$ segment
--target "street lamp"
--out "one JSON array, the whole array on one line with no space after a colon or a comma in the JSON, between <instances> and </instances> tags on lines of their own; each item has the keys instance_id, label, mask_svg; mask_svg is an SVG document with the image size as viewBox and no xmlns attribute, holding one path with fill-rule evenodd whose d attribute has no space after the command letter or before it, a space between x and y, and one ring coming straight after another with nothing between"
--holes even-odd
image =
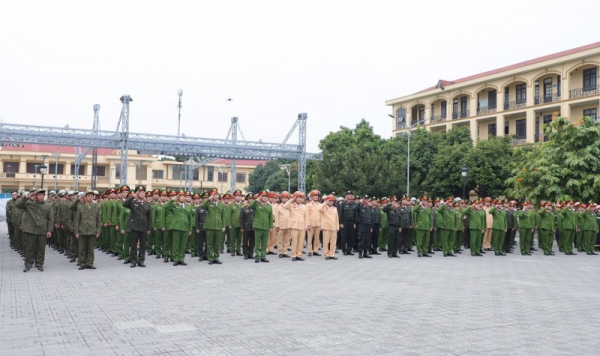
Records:
<instances>
[{"instance_id":1,"label":"street lamp","mask_svg":"<svg viewBox=\"0 0 600 356\"><path fill-rule=\"evenodd\" d=\"M407 196L410 196L410 138L412 134L412 128L418 125L425 124L426 119L421 119L423 120L418 120L414 125L408 126L405 124L407 131L407 185L406 192ZM398 123L398 118L397 118L390 114L387 115L390 116L388 117L395 118Z\"/></svg>"},{"instance_id":2,"label":"street lamp","mask_svg":"<svg viewBox=\"0 0 600 356\"><path fill-rule=\"evenodd\" d=\"M41 187L39 188L43 189L44 181L44 177L47 171L47 166L43 163L39 166L39 170L41 175Z\"/></svg>"},{"instance_id":3,"label":"street lamp","mask_svg":"<svg viewBox=\"0 0 600 356\"><path fill-rule=\"evenodd\" d=\"M290 171L291 165L289 164L284 164L280 165L280 168L285 168L288 176L288 192L290 192Z\"/></svg>"},{"instance_id":4,"label":"street lamp","mask_svg":"<svg viewBox=\"0 0 600 356\"><path fill-rule=\"evenodd\" d=\"M466 179L468 172L468 168L465 166L463 166L461 170L461 173L463 185L463 199L466 199L465 192L465 187Z\"/></svg>"}]
</instances>

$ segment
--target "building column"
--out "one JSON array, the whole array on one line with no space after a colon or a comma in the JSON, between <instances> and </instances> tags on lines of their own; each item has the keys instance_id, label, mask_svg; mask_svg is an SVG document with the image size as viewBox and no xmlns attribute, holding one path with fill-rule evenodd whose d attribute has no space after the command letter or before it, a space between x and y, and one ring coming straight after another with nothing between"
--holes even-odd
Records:
<instances>
[{"instance_id":1,"label":"building column","mask_svg":"<svg viewBox=\"0 0 600 356\"><path fill-rule=\"evenodd\" d=\"M450 131L452 128L452 123L448 121L447 123L446 121L446 131Z\"/></svg>"},{"instance_id":2,"label":"building column","mask_svg":"<svg viewBox=\"0 0 600 356\"><path fill-rule=\"evenodd\" d=\"M474 144L477 144L478 139L477 130L478 124L476 120L475 119L471 119L469 122L469 124L471 136L472 139Z\"/></svg>"},{"instance_id":3,"label":"building column","mask_svg":"<svg viewBox=\"0 0 600 356\"><path fill-rule=\"evenodd\" d=\"M497 124L496 135L497 137L501 137L505 135L504 131L505 125L505 119L504 115L500 114L496 116L496 126Z\"/></svg>"},{"instance_id":4,"label":"building column","mask_svg":"<svg viewBox=\"0 0 600 356\"><path fill-rule=\"evenodd\" d=\"M70 175L71 169L71 163L70 161L66 161L64 164L63 173L63 175ZM75 171L74 173L76 173Z\"/></svg>"},{"instance_id":5,"label":"building column","mask_svg":"<svg viewBox=\"0 0 600 356\"><path fill-rule=\"evenodd\" d=\"M527 109L526 112L526 142L530 143L534 143L536 142L535 137L535 113L534 109Z\"/></svg>"},{"instance_id":6,"label":"building column","mask_svg":"<svg viewBox=\"0 0 600 356\"><path fill-rule=\"evenodd\" d=\"M19 168L18 172L21 173L27 173L27 163L25 158L21 158L21 159L19 163Z\"/></svg>"}]
</instances>

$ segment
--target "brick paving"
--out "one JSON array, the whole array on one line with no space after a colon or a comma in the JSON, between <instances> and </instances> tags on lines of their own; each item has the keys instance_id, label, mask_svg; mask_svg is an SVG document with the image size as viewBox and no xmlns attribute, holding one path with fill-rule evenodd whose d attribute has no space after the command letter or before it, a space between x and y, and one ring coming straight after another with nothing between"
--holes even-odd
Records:
<instances>
[{"instance_id":1,"label":"brick paving","mask_svg":"<svg viewBox=\"0 0 600 356\"><path fill-rule=\"evenodd\" d=\"M600 256L544 256L539 251L529 258L516 254L498 258L489 253L480 259L463 254L456 258L444 258L438 253L432 258L419 258L414 254L397 259L377 256L370 260L340 255L338 261L326 261L321 257L306 257L306 262L292 262L288 259L269 258L272 262L256 264L241 257L222 256L223 265L210 265L187 257L188 266L173 266L151 257L146 260L147 268L132 268L105 254L96 253L96 270L79 270L63 256L47 249L45 271L24 273L21 257L10 248L3 223L0 232L0 355L382 355L587 355L598 354L600 323L597 310L600 299Z\"/></svg>"}]
</instances>

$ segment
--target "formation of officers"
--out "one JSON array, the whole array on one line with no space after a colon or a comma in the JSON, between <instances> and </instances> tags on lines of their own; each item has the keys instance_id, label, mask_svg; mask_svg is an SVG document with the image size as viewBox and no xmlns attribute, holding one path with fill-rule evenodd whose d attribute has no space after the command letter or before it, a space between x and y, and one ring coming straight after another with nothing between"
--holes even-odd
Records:
<instances>
[{"instance_id":1,"label":"formation of officers","mask_svg":"<svg viewBox=\"0 0 600 356\"><path fill-rule=\"evenodd\" d=\"M133 267L145 267L146 256L153 256L175 266L186 265L186 254L212 265L219 264L227 243L227 254L268 264L267 254L304 262L303 256L322 256L327 260L337 260L336 254L340 248L344 256L357 256L361 259L386 252L390 259L416 251L418 257L430 257L437 252L442 252L444 257L455 257L466 249L476 258L493 251L496 256L505 256L515 250L515 232L519 231L520 253L526 257L539 250L534 247L534 233L538 235L538 247L547 256L552 256L555 238L560 252L575 256L574 249L589 255L596 255L599 228L598 205L570 201L557 203L543 202L535 209L531 201L522 202L494 200L489 197L471 202L452 197L445 199L395 197L379 199L367 196L356 198L350 190L341 198L312 190L307 197L301 192L279 194L265 190L255 194L237 190L220 195L216 187L203 195L182 191L146 190L144 186L137 186L133 192L126 185L103 192L50 191L48 200L44 190L12 194L6 208L11 247L24 257L26 273L33 268L43 271L46 245L63 254L80 269L94 269L94 252L95 248Z\"/></svg>"}]
</instances>

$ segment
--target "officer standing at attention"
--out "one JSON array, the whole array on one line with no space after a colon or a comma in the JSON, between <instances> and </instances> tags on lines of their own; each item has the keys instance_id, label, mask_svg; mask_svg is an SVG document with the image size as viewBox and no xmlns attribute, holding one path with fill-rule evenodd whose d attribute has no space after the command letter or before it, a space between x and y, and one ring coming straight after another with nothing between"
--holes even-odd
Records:
<instances>
[{"instance_id":1,"label":"officer standing at attention","mask_svg":"<svg viewBox=\"0 0 600 356\"><path fill-rule=\"evenodd\" d=\"M250 209L249 206L253 201L254 199L252 192L248 192L245 197L245 205L241 209L239 218L240 230L242 234L242 250L245 260L249 259L253 259L253 253L255 245L255 232L253 226L254 214L254 210Z\"/></svg>"},{"instance_id":2,"label":"officer standing at attention","mask_svg":"<svg viewBox=\"0 0 600 356\"><path fill-rule=\"evenodd\" d=\"M432 257L427 254L429 245L430 234L433 230L432 223L432 215L430 210L427 205L428 204L427 197L423 196L420 200L420 205L416 206L412 208L413 221L413 225L416 232L417 245L418 257Z\"/></svg>"},{"instance_id":3,"label":"officer standing at attention","mask_svg":"<svg viewBox=\"0 0 600 356\"><path fill-rule=\"evenodd\" d=\"M52 206L44 201L46 190L33 191L30 196L25 196L15 204L15 208L24 209L24 215L22 221L22 229L25 234L26 246L25 268L23 272L28 272L34 264L39 271L44 271L45 251L46 241L52 236L54 221L54 212Z\"/></svg>"},{"instance_id":4,"label":"officer standing at attention","mask_svg":"<svg viewBox=\"0 0 600 356\"><path fill-rule=\"evenodd\" d=\"M357 250L359 259L366 258L373 258L368 254L370 245L370 238L373 231L372 209L369 205L370 199L366 194L361 201L361 203L354 206L353 209L356 215L356 224L358 228Z\"/></svg>"},{"instance_id":5,"label":"officer standing at attention","mask_svg":"<svg viewBox=\"0 0 600 356\"><path fill-rule=\"evenodd\" d=\"M269 192L266 190L262 190L259 194L259 201L252 202L249 206L250 209L254 210L255 214L253 223L253 227L255 231L255 263L264 262L269 262L266 258L266 252L269 236L273 228L273 216L272 205L269 203L268 198Z\"/></svg>"},{"instance_id":6,"label":"officer standing at attention","mask_svg":"<svg viewBox=\"0 0 600 356\"><path fill-rule=\"evenodd\" d=\"M206 232L207 246L207 252L209 265L218 264L223 264L219 259L219 252L222 245L222 240L225 229L224 217L226 206L225 204L219 201L219 194L217 188L212 188L209 193L209 198L204 201L201 206L203 209L207 210L207 216L204 224L204 228Z\"/></svg>"},{"instance_id":7,"label":"officer standing at attention","mask_svg":"<svg viewBox=\"0 0 600 356\"><path fill-rule=\"evenodd\" d=\"M74 218L73 225L74 236L78 241L79 257L78 255L79 265L79 270L88 269L97 269L94 265L94 251L95 241L100 235L102 223L101 218L100 208L99 204L94 204L94 191L88 190L85 194L85 202L80 205L79 200L75 201L70 209L76 211Z\"/></svg>"},{"instance_id":8,"label":"officer standing at attention","mask_svg":"<svg viewBox=\"0 0 600 356\"><path fill-rule=\"evenodd\" d=\"M133 268L137 266L142 267L147 267L144 263L146 250L147 236L152 227L151 204L145 201L145 187L140 185L135 188L134 196L127 199L122 203L122 206L131 209L130 216L127 226L131 231L131 242L130 259L131 263L130 267ZM138 242L140 246L138 250Z\"/></svg>"},{"instance_id":9,"label":"officer standing at attention","mask_svg":"<svg viewBox=\"0 0 600 356\"><path fill-rule=\"evenodd\" d=\"M353 255L352 250L354 243L354 236L355 214L353 209L354 205L354 199L352 191L347 191L345 195L345 200L341 202L338 208L339 219L340 223L341 239L341 248L344 255Z\"/></svg>"}]
</instances>

